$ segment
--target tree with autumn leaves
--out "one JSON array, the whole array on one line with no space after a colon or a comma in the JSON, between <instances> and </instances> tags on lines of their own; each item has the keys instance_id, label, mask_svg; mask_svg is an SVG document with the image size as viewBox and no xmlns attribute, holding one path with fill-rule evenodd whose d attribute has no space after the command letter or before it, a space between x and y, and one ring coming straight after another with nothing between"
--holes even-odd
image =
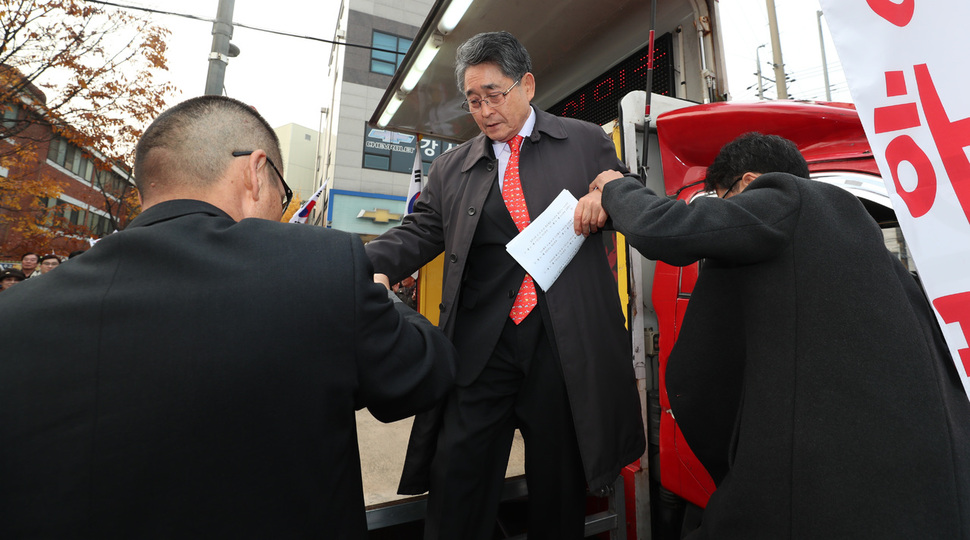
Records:
<instances>
[{"instance_id":1,"label":"tree with autumn leaves","mask_svg":"<svg viewBox=\"0 0 970 540\"><path fill-rule=\"evenodd\" d=\"M65 188L50 172L47 160L52 141L64 142L81 152L93 171L84 171L89 182L102 194L97 205L110 216L113 228L123 228L137 212L137 199L130 181L117 182L117 177L129 174L134 148L145 127L165 108L165 100L175 89L159 75L167 70L165 53L168 31L136 15L79 0L0 0L0 111L3 117L0 137L0 171L7 175L0 179L0 227L6 227L22 245L0 245L0 254L12 255L15 250L45 251L58 237L90 237L92 232L59 218L59 208L42 204L48 200L56 200Z\"/></svg>"}]
</instances>

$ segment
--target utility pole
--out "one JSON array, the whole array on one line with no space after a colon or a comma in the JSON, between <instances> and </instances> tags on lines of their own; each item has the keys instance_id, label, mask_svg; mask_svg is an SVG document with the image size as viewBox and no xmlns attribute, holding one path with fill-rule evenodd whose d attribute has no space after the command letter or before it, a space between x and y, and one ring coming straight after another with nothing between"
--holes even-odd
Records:
<instances>
[{"instance_id":1,"label":"utility pole","mask_svg":"<svg viewBox=\"0 0 970 540\"><path fill-rule=\"evenodd\" d=\"M320 147L323 137L322 126L324 117L329 114L329 109L326 107L321 107L320 112L320 117L318 129L318 137L315 160L314 189L318 187L316 183L317 178L320 178L322 185L323 177L326 173L325 167L323 175L321 175L321 154Z\"/></svg>"},{"instance_id":2,"label":"utility pole","mask_svg":"<svg viewBox=\"0 0 970 540\"><path fill-rule=\"evenodd\" d=\"M763 101L763 86L762 79L763 79L761 67L760 56L759 52L761 48L766 47L763 43L756 48L756 55L757 69L756 73L758 80L758 99Z\"/></svg>"},{"instance_id":3,"label":"utility pole","mask_svg":"<svg viewBox=\"0 0 970 540\"><path fill-rule=\"evenodd\" d=\"M231 45L230 41L233 31L232 23L235 0L219 0L216 19L213 24L212 31L212 43L205 89L205 95L223 95L225 74L228 58L238 55L238 49Z\"/></svg>"},{"instance_id":4,"label":"utility pole","mask_svg":"<svg viewBox=\"0 0 970 540\"><path fill-rule=\"evenodd\" d=\"M787 87L787 83L782 55L774 0L766 0L767 11L769 22L769 29L771 36L771 43L773 51L773 63L775 74L777 93L777 99L788 99Z\"/></svg>"},{"instance_id":5,"label":"utility pole","mask_svg":"<svg viewBox=\"0 0 970 540\"><path fill-rule=\"evenodd\" d=\"M817 10L817 14L819 37L820 44L825 91L826 101L831 101L831 94L827 64L824 44L824 40L821 20L823 13L821 10Z\"/></svg>"}]
</instances>

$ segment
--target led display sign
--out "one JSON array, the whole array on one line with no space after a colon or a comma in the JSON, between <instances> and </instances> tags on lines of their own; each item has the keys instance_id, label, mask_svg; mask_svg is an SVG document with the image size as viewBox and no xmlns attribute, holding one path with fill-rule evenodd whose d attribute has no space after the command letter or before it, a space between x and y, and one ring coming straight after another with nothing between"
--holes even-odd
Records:
<instances>
[{"instance_id":1,"label":"led display sign","mask_svg":"<svg viewBox=\"0 0 970 540\"><path fill-rule=\"evenodd\" d=\"M560 116L577 118L602 125L616 118L618 104L621 98L632 91L645 90L649 52L649 46L645 46L547 110L551 113ZM671 34L667 33L655 40L653 92L662 95L674 95L675 83L672 49L673 39Z\"/></svg>"}]
</instances>

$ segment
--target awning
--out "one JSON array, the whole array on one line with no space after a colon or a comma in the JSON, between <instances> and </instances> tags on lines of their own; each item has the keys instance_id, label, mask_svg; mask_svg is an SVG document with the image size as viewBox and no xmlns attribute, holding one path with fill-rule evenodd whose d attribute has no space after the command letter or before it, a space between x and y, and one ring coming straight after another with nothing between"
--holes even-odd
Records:
<instances>
[{"instance_id":1,"label":"awning","mask_svg":"<svg viewBox=\"0 0 970 540\"><path fill-rule=\"evenodd\" d=\"M458 107L464 98L457 88L454 73L454 60L457 46L479 32L505 30L516 36L530 52L538 89L532 103L543 110L550 107L648 43L651 0L437 0L370 120L371 125L399 132L425 135L462 142L476 135L479 130L470 115ZM682 27L691 36L695 35L694 21L699 15L708 16L708 0L658 0L657 35Z\"/></svg>"}]
</instances>

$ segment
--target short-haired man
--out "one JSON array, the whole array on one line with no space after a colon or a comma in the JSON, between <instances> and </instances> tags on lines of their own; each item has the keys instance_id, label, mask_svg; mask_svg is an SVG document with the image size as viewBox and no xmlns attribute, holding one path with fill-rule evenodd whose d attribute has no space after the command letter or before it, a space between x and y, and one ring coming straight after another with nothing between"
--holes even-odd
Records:
<instances>
[{"instance_id":1,"label":"short-haired man","mask_svg":"<svg viewBox=\"0 0 970 540\"><path fill-rule=\"evenodd\" d=\"M40 273L44 274L59 266L61 261L59 257L54 254L43 255L39 260Z\"/></svg>"},{"instance_id":2,"label":"short-haired man","mask_svg":"<svg viewBox=\"0 0 970 540\"><path fill-rule=\"evenodd\" d=\"M38 276L40 273L37 269L39 259L39 255L30 251L22 256L21 266L21 270L25 276L25 279Z\"/></svg>"},{"instance_id":3,"label":"short-haired man","mask_svg":"<svg viewBox=\"0 0 970 540\"><path fill-rule=\"evenodd\" d=\"M220 95L189 99L161 114L147 130L136 148L135 175L144 210L125 230L105 237L78 259L40 280L19 285L0 296L2 358L0 362L0 538L89 538L364 538L366 530L354 410L366 407L381 421L396 420L432 406L453 384L454 349L443 334L376 283L359 237L334 230L278 222L290 198L279 170L280 146L272 129L252 107Z\"/></svg>"},{"instance_id":4,"label":"short-haired man","mask_svg":"<svg viewBox=\"0 0 970 540\"><path fill-rule=\"evenodd\" d=\"M459 349L458 386L444 403L440 430L428 429L428 416L417 419L408 452L416 464L435 455L431 466L426 538L491 539L514 431L517 427L524 437L530 538L578 539L584 537L585 486L596 492L613 483L623 467L641 457L645 444L631 355L617 288L601 235L586 242L549 291L540 290L504 246L565 189L579 197L586 193L589 181L605 168L622 168L611 142L600 127L573 119L556 117L534 108L530 102L537 88L528 52L509 32L477 34L458 48L455 77L467 109L483 133L437 159L432 165L425 189L405 222L365 246L377 270L396 283L445 251L440 323ZM401 487L406 493L428 490L427 470L406 468Z\"/></svg>"},{"instance_id":5,"label":"short-haired man","mask_svg":"<svg viewBox=\"0 0 970 540\"><path fill-rule=\"evenodd\" d=\"M718 484L691 539L812 538L968 538L970 519L970 404L928 303L915 279L885 247L881 231L856 197L837 187L808 179L809 169L794 143L776 136L748 133L725 146L707 171L706 187L720 196L700 198L689 204L656 196L633 179L611 170L598 176L576 209L576 232L597 231L609 214L614 224L644 256L681 266L705 259L667 367L666 385L672 410L687 441Z\"/></svg>"}]
</instances>

